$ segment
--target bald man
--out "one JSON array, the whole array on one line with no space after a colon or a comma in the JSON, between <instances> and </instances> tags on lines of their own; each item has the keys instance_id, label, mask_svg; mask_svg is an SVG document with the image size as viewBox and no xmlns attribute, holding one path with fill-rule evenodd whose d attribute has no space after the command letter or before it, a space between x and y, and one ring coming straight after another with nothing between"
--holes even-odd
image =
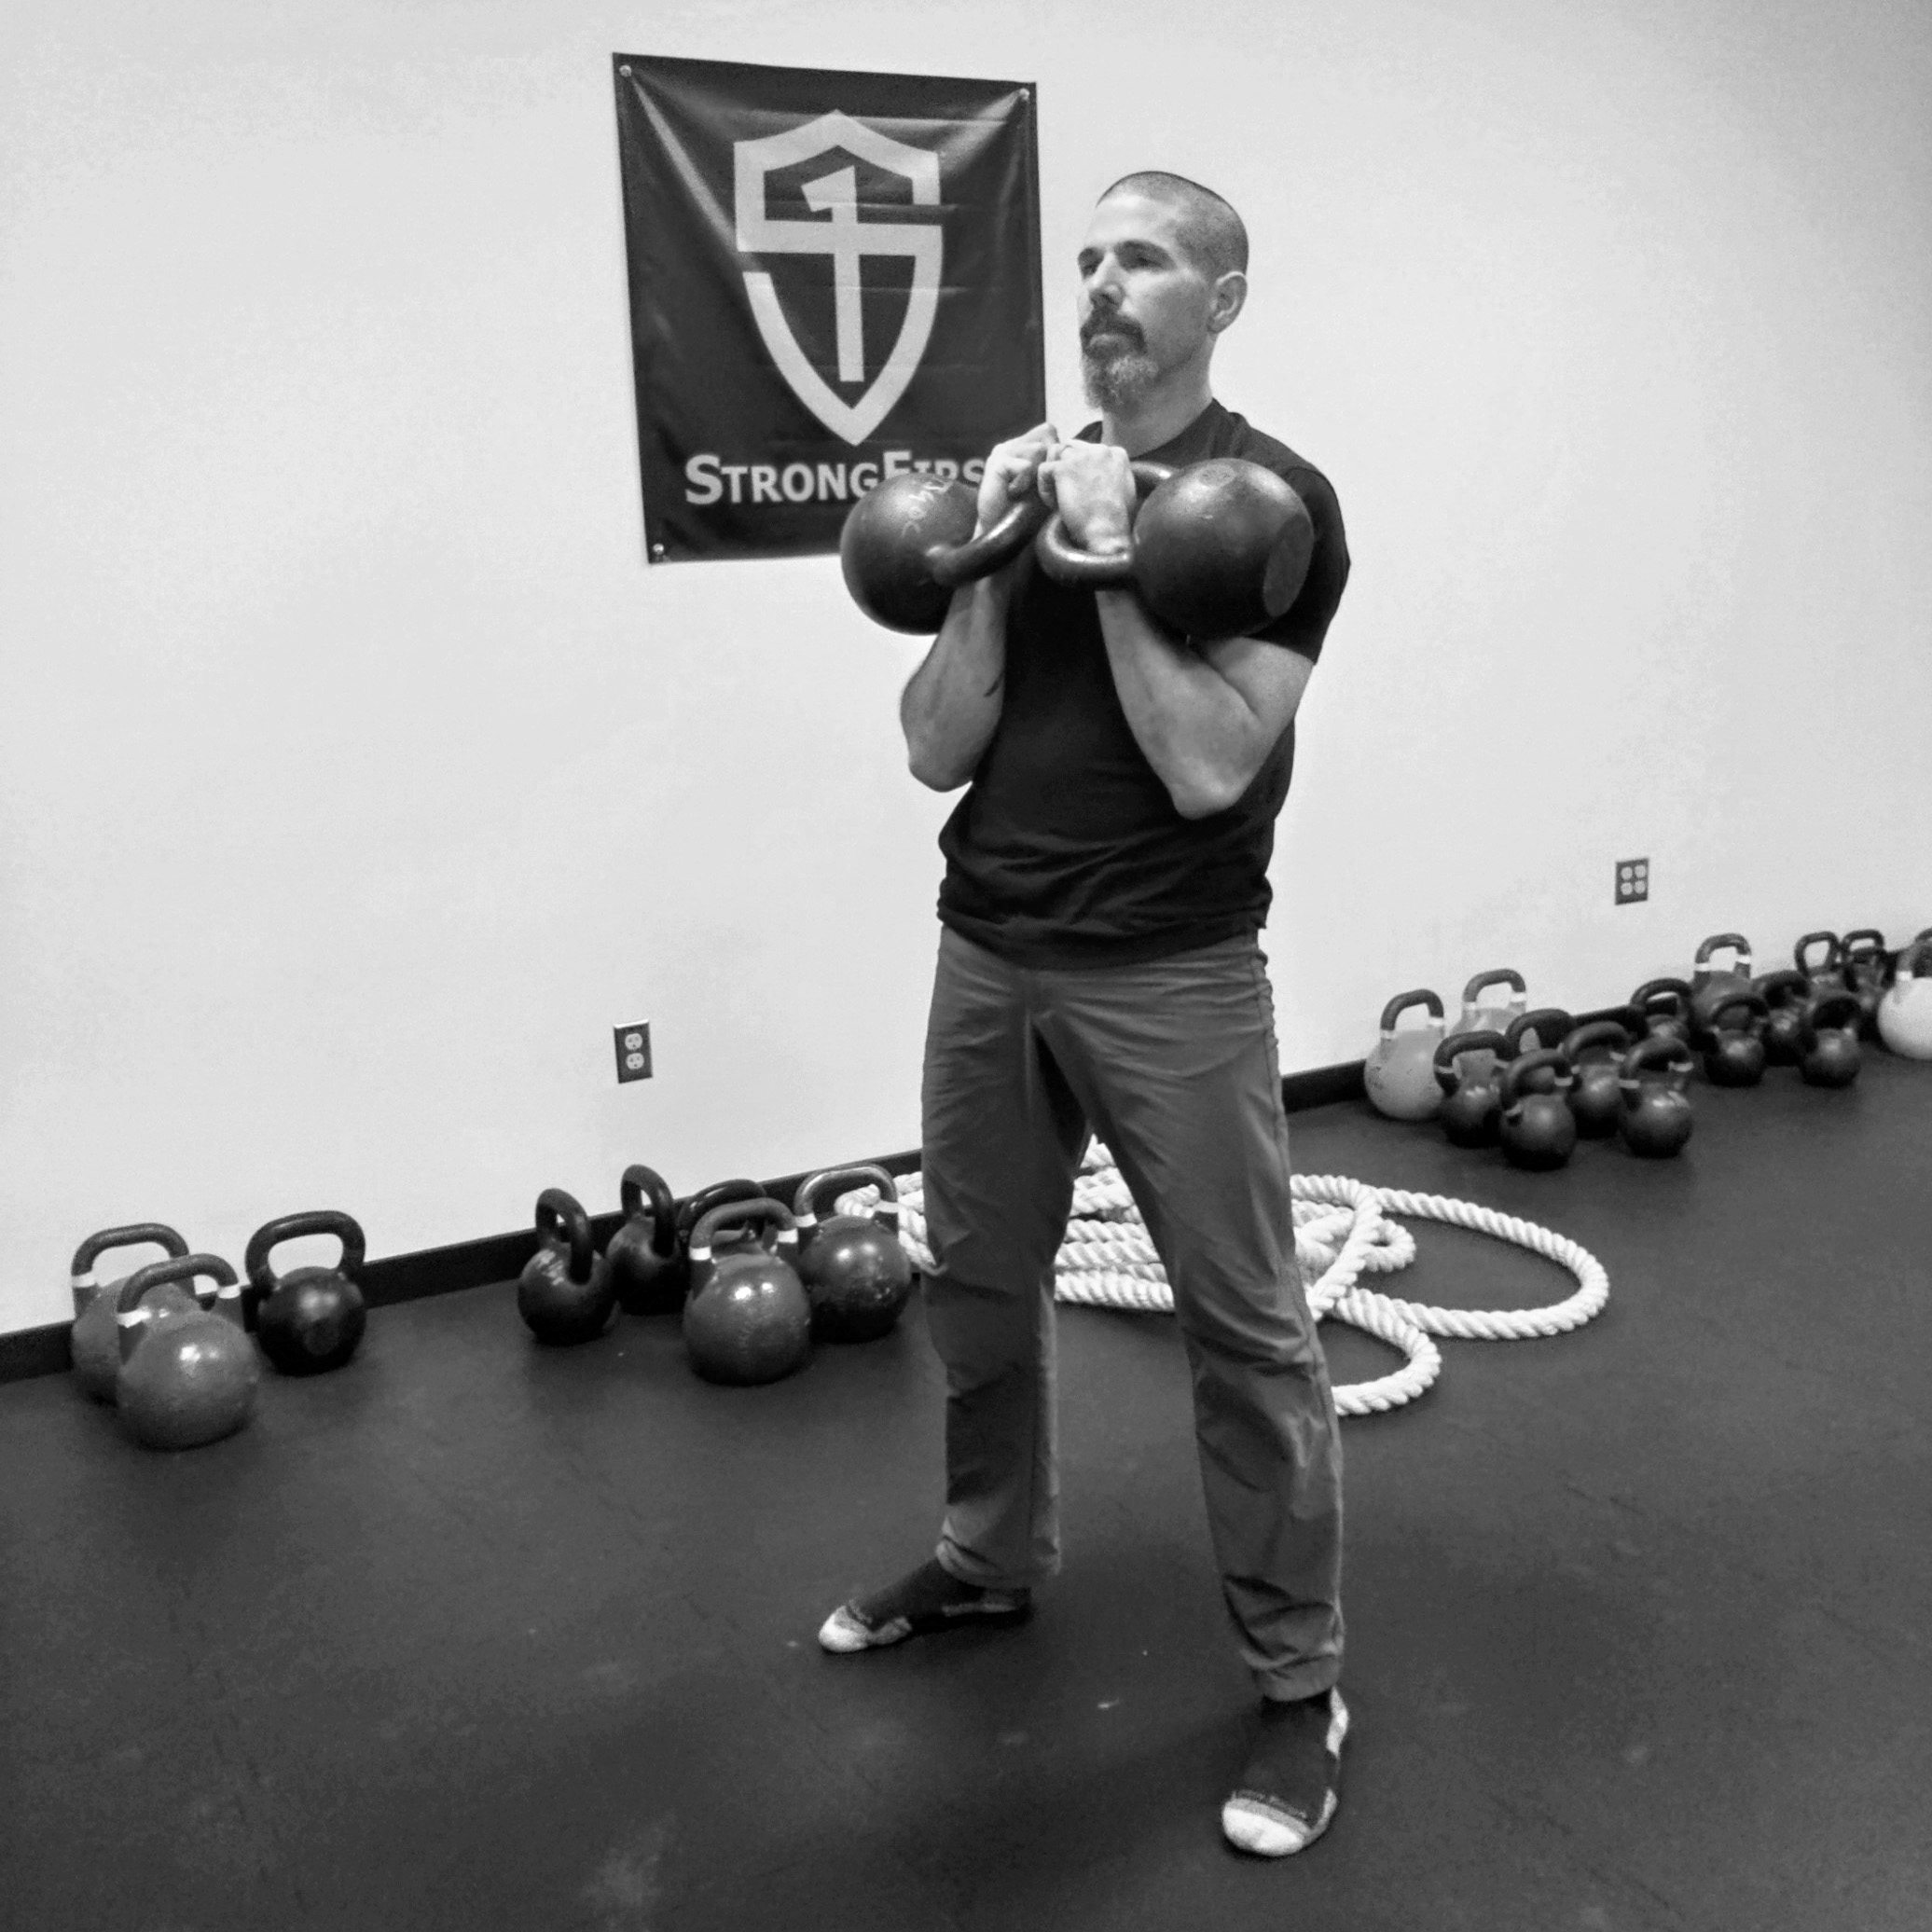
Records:
<instances>
[{"instance_id":1,"label":"bald man","mask_svg":"<svg viewBox=\"0 0 1932 1932\"><path fill-rule=\"evenodd\" d=\"M1335 493L1318 470L1213 399L1209 363L1248 296L1246 229L1222 198L1178 175L1141 172L1115 183L1098 200L1078 255L1082 372L1100 421L1066 441L1047 423L993 450L978 495L982 530L1035 490L1056 504L1074 542L1096 552L1125 545L1137 502L1129 462L1248 458L1286 478L1311 510L1317 545L1292 608L1253 635L1200 646L1166 629L1129 590L1063 587L1039 571L1030 554L959 593L901 704L912 774L935 790L967 789L942 833L941 939L924 1066L922 1164L932 1268L925 1285L930 1331L946 1369L946 1510L935 1555L893 1583L835 1610L820 1634L827 1650L860 1653L920 1634L1022 1620L1060 1559L1055 1413L1054 1268L1090 1131L1112 1151L1166 1268L1191 1370L1201 1473L1225 1607L1261 1699L1252 1742L1221 1815L1230 1842L1266 1856L1302 1851L1333 1816L1343 1735L1340 1448L1326 1366L1294 1259L1288 1140L1262 931L1271 901L1266 870L1293 763L1294 717L1348 575L1346 545Z\"/></svg>"}]
</instances>

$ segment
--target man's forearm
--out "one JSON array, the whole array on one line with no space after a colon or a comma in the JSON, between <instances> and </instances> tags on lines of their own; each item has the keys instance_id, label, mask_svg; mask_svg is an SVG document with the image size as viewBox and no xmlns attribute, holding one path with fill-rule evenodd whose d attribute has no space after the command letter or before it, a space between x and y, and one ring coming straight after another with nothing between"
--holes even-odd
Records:
<instances>
[{"instance_id":1,"label":"man's forearm","mask_svg":"<svg viewBox=\"0 0 1932 1932\"><path fill-rule=\"evenodd\" d=\"M959 590L931 650L902 693L901 716L911 772L922 783L937 791L952 790L971 778L997 725L1003 702L1006 617L1011 596L1010 572L1003 570Z\"/></svg>"},{"instance_id":2,"label":"man's forearm","mask_svg":"<svg viewBox=\"0 0 1932 1932\"><path fill-rule=\"evenodd\" d=\"M1117 694L1136 741L1183 818L1200 818L1228 807L1242 794L1272 746L1269 729L1241 692L1182 640L1173 637L1149 614L1130 588L1097 591L1098 611Z\"/></svg>"}]
</instances>

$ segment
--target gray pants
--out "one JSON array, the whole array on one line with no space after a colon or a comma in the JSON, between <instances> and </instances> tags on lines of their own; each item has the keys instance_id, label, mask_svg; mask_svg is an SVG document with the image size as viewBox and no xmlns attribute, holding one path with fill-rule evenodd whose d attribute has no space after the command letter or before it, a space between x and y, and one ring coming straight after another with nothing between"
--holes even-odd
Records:
<instances>
[{"instance_id":1,"label":"gray pants","mask_svg":"<svg viewBox=\"0 0 1932 1932\"><path fill-rule=\"evenodd\" d=\"M1342 1645L1340 1442L1325 1363L1294 1256L1287 1130L1264 959L1249 936L1141 965L1084 970L1016 968L948 930L942 934L924 1067L922 1158L929 1237L936 1263L925 1285L931 1332L946 1369L946 1511L938 1558L954 1576L978 1585L1029 1585L1059 1566L1055 1402L1054 1270L1089 1127L1106 1142L1131 1190L1170 1280L1191 1370L1202 1482L1226 1607L1263 1695L1281 1700L1314 1695L1338 1680Z\"/></svg>"}]
</instances>

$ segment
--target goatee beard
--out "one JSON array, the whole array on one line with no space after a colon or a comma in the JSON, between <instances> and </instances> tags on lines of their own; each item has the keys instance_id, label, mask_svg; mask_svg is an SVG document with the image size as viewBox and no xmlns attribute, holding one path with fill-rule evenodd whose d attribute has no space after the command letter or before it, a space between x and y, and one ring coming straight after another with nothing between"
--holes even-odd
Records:
<instances>
[{"instance_id":1,"label":"goatee beard","mask_svg":"<svg viewBox=\"0 0 1932 1932\"><path fill-rule=\"evenodd\" d=\"M1090 406L1113 412L1136 403L1152 389L1159 374L1153 360L1142 349L1099 348L1090 344L1083 346L1082 367L1084 396Z\"/></svg>"}]
</instances>

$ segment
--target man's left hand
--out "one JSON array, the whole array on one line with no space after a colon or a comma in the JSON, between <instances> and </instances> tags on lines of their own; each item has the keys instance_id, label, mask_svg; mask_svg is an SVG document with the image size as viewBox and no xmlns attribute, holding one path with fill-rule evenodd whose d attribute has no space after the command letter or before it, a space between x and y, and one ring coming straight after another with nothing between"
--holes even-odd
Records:
<instances>
[{"instance_id":1,"label":"man's left hand","mask_svg":"<svg viewBox=\"0 0 1932 1932\"><path fill-rule=\"evenodd\" d=\"M1042 497L1058 511L1071 541L1083 549L1102 554L1127 548L1137 501L1137 490L1127 453L1118 446L1073 441L1060 444L1053 455L1040 466L1038 487Z\"/></svg>"}]
</instances>

